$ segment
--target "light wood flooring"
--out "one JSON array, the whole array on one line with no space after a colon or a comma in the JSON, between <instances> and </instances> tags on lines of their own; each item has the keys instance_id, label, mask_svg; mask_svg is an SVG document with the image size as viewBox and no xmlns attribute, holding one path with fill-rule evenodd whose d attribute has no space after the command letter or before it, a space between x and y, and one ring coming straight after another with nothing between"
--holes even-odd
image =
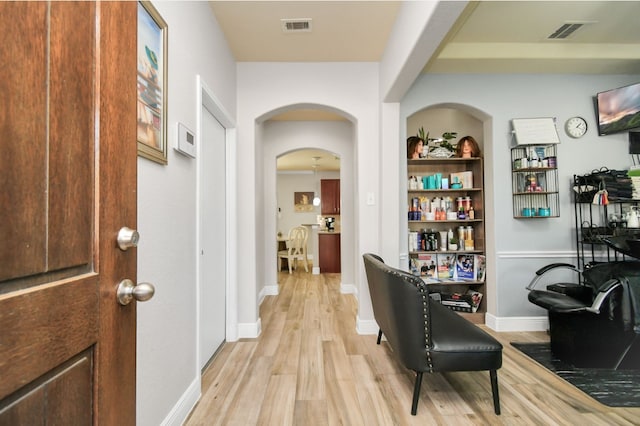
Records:
<instances>
[{"instance_id":1,"label":"light wood flooring","mask_svg":"<svg viewBox=\"0 0 640 426\"><path fill-rule=\"evenodd\" d=\"M356 304L354 295L339 294L340 274L311 275L303 272L280 273L280 295L266 297L261 306L262 334L258 339L247 339L225 344L203 374L201 399L185 424L190 425L634 425L640 424L640 408L613 408L604 406L540 366L510 346L509 341L544 341L548 338L545 332L497 333L485 328L504 344L503 365L498 374L502 415L494 415L488 372L466 372L424 375L417 416L409 415L415 374L396 363L387 344L376 345L376 335L358 335L355 330Z\"/></svg>"}]
</instances>

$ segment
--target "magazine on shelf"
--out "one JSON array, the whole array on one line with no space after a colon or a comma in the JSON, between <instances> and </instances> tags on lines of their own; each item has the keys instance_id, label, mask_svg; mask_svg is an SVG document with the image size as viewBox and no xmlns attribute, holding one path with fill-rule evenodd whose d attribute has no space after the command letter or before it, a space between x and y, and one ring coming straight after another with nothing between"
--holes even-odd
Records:
<instances>
[{"instance_id":1,"label":"magazine on shelf","mask_svg":"<svg viewBox=\"0 0 640 426\"><path fill-rule=\"evenodd\" d=\"M485 280L486 264L486 257L483 255L475 255L475 264L476 276L475 280L480 282L484 282Z\"/></svg>"},{"instance_id":2,"label":"magazine on shelf","mask_svg":"<svg viewBox=\"0 0 640 426\"><path fill-rule=\"evenodd\" d=\"M469 289L465 294L459 293L440 293L440 303L445 306L453 310L462 312L475 313L479 307L482 299L482 293Z\"/></svg>"},{"instance_id":3,"label":"magazine on shelf","mask_svg":"<svg viewBox=\"0 0 640 426\"><path fill-rule=\"evenodd\" d=\"M466 294L471 297L472 311L473 312L475 313L479 307L483 296L483 294L477 291L475 291L471 289L467 290Z\"/></svg>"},{"instance_id":4,"label":"magazine on shelf","mask_svg":"<svg viewBox=\"0 0 640 426\"><path fill-rule=\"evenodd\" d=\"M483 282L485 278L486 264L486 257L483 255L457 253L455 265L455 279L459 281L466 281Z\"/></svg>"},{"instance_id":5,"label":"magazine on shelf","mask_svg":"<svg viewBox=\"0 0 640 426\"><path fill-rule=\"evenodd\" d=\"M411 269L414 275L419 275L425 282L430 284L435 283L473 282L484 282L486 266L486 259L484 255L464 253L436 253L432 254L419 254L417 258L411 258Z\"/></svg>"},{"instance_id":6,"label":"magazine on shelf","mask_svg":"<svg viewBox=\"0 0 640 426\"><path fill-rule=\"evenodd\" d=\"M458 254L456 257L456 262L455 266L456 272L456 276L458 280L469 280L474 281L476 280L475 259L475 255L471 254Z\"/></svg>"},{"instance_id":7,"label":"magazine on shelf","mask_svg":"<svg viewBox=\"0 0 640 426\"><path fill-rule=\"evenodd\" d=\"M437 279L445 281L453 281L455 276L455 260L456 256L455 253L438 253L437 258Z\"/></svg>"},{"instance_id":8,"label":"magazine on shelf","mask_svg":"<svg viewBox=\"0 0 640 426\"><path fill-rule=\"evenodd\" d=\"M415 269L421 277L426 278L434 278L436 275L436 264L437 260L435 255L427 254L419 254L417 259L413 259Z\"/></svg>"}]
</instances>

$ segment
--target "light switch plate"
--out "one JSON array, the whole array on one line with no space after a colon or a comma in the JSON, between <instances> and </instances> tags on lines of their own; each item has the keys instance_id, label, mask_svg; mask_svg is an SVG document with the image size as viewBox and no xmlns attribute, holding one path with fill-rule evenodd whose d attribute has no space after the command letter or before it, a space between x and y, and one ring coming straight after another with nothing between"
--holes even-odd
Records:
<instances>
[{"instance_id":1,"label":"light switch plate","mask_svg":"<svg viewBox=\"0 0 640 426\"><path fill-rule=\"evenodd\" d=\"M368 192L366 201L367 205L375 205L375 194L372 192Z\"/></svg>"}]
</instances>

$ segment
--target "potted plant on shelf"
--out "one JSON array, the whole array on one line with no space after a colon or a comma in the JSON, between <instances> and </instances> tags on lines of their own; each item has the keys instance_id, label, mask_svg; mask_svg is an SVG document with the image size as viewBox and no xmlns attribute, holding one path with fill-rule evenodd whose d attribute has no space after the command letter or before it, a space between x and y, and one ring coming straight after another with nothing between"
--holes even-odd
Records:
<instances>
[{"instance_id":1,"label":"potted plant on shelf","mask_svg":"<svg viewBox=\"0 0 640 426\"><path fill-rule=\"evenodd\" d=\"M450 158L455 154L456 148L450 141L457 137L457 132L444 132L441 138L435 139L429 139L429 152L428 156L432 158Z\"/></svg>"}]
</instances>

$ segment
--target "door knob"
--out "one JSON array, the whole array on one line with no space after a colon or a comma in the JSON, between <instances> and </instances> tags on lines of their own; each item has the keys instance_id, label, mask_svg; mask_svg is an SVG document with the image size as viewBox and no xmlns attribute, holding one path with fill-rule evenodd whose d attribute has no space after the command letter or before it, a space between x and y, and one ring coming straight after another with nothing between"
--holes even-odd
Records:
<instances>
[{"instance_id":1,"label":"door knob","mask_svg":"<svg viewBox=\"0 0 640 426\"><path fill-rule=\"evenodd\" d=\"M134 299L141 302L146 301L152 298L155 292L155 289L153 285L149 283L140 283L136 285L129 279L124 279L119 284L117 290L117 296L118 302L122 305L127 305Z\"/></svg>"},{"instance_id":2,"label":"door knob","mask_svg":"<svg viewBox=\"0 0 640 426\"><path fill-rule=\"evenodd\" d=\"M122 251L125 251L132 247L137 247L139 240L139 235L138 231L131 229L127 227L122 227L119 231L117 236L117 240L118 246Z\"/></svg>"}]
</instances>

